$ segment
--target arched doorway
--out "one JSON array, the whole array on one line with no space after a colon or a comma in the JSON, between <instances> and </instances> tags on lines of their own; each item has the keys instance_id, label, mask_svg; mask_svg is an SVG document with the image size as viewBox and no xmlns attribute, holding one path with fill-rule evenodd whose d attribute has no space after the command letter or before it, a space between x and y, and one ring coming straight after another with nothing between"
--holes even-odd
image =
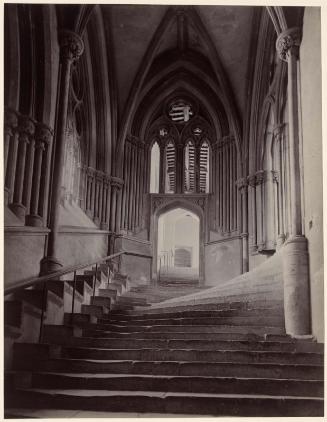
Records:
<instances>
[{"instance_id":1,"label":"arched doorway","mask_svg":"<svg viewBox=\"0 0 327 422\"><path fill-rule=\"evenodd\" d=\"M200 243L199 234L199 217L192 212L181 208L175 208L160 215L158 219L157 268L158 279L166 278L195 281L199 280L199 247Z\"/></svg>"},{"instance_id":2,"label":"arched doorway","mask_svg":"<svg viewBox=\"0 0 327 422\"><path fill-rule=\"evenodd\" d=\"M204 283L204 246L205 236L203 211L200 207L187 201L178 200L167 203L155 210L154 214L152 215L151 236L153 248L153 258L152 280L158 281L160 274L166 274L170 272L182 278L193 280L198 280L200 285Z\"/></svg>"}]
</instances>

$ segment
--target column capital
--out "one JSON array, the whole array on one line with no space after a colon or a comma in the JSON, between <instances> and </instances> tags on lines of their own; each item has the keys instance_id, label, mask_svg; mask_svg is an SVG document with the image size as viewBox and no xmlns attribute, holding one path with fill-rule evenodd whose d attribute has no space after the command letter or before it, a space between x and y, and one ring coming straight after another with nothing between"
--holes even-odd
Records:
<instances>
[{"instance_id":1,"label":"column capital","mask_svg":"<svg viewBox=\"0 0 327 422\"><path fill-rule=\"evenodd\" d=\"M278 142L280 142L282 140L282 136L284 132L284 130L285 124L278 124L280 125L276 125L273 129L273 133L274 139Z\"/></svg>"},{"instance_id":2,"label":"column capital","mask_svg":"<svg viewBox=\"0 0 327 422\"><path fill-rule=\"evenodd\" d=\"M18 120L18 131L20 135L20 140L25 141L23 142L28 142L30 137L34 135L35 131L35 123L31 118L27 116L21 115Z\"/></svg>"},{"instance_id":3,"label":"column capital","mask_svg":"<svg viewBox=\"0 0 327 422\"><path fill-rule=\"evenodd\" d=\"M279 56L282 61L287 61L290 56L294 55L298 56L298 52L301 41L301 31L299 27L294 27L286 30L281 33L278 37L276 41L276 48Z\"/></svg>"},{"instance_id":4,"label":"column capital","mask_svg":"<svg viewBox=\"0 0 327 422\"><path fill-rule=\"evenodd\" d=\"M260 185L260 184L264 183L266 175L265 177L265 172L264 170L260 170L255 173L256 181L256 185Z\"/></svg>"},{"instance_id":5,"label":"column capital","mask_svg":"<svg viewBox=\"0 0 327 422\"><path fill-rule=\"evenodd\" d=\"M37 142L43 144L50 144L51 140L53 136L53 130L48 126L42 123L38 123L36 126L36 128L35 137Z\"/></svg>"},{"instance_id":6,"label":"column capital","mask_svg":"<svg viewBox=\"0 0 327 422\"><path fill-rule=\"evenodd\" d=\"M118 177L112 176L111 177L111 186L115 189L120 190L124 184L124 180Z\"/></svg>"},{"instance_id":7,"label":"column capital","mask_svg":"<svg viewBox=\"0 0 327 422\"><path fill-rule=\"evenodd\" d=\"M12 130L16 128L18 124L18 119L17 112L14 110L7 108L5 108L4 113L4 126L5 132L9 133L9 135L12 135Z\"/></svg>"},{"instance_id":8,"label":"column capital","mask_svg":"<svg viewBox=\"0 0 327 422\"><path fill-rule=\"evenodd\" d=\"M78 59L82 54L84 50L84 45L83 41L80 36L76 33L72 31L66 30L61 30L59 33L59 39L60 51L62 59L65 59L71 61Z\"/></svg>"},{"instance_id":9,"label":"column capital","mask_svg":"<svg viewBox=\"0 0 327 422\"><path fill-rule=\"evenodd\" d=\"M247 189L248 185L248 181L246 177L241 177L243 178L240 178L235 182L237 187L239 190L243 190Z\"/></svg>"}]
</instances>

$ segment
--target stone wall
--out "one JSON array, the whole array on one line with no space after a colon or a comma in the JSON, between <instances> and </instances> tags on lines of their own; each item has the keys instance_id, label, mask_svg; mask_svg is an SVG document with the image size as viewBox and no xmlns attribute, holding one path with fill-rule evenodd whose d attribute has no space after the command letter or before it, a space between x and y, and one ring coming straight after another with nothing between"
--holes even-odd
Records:
<instances>
[{"instance_id":1,"label":"stone wall","mask_svg":"<svg viewBox=\"0 0 327 422\"><path fill-rule=\"evenodd\" d=\"M324 317L323 300L324 296L323 285L323 237L322 233L323 223L323 189L322 158L321 83L321 72L320 9L316 7L307 7L304 16L303 36L300 53L302 120L303 140L304 204L304 226L305 234L308 240L311 295L311 314L312 332L322 342L324 338L324 326L323 321Z\"/></svg>"},{"instance_id":2,"label":"stone wall","mask_svg":"<svg viewBox=\"0 0 327 422\"><path fill-rule=\"evenodd\" d=\"M224 241L213 242L205 245L205 285L216 286L241 274L242 271L241 266L241 259L242 255L241 250L241 240L237 238Z\"/></svg>"}]
</instances>

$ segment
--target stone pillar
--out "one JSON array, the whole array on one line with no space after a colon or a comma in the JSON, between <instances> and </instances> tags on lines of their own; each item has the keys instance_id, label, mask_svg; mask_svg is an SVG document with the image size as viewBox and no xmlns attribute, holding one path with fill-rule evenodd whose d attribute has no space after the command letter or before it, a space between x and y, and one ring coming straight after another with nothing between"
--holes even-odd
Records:
<instances>
[{"instance_id":1,"label":"stone pillar","mask_svg":"<svg viewBox=\"0 0 327 422\"><path fill-rule=\"evenodd\" d=\"M274 136L276 147L276 152L278 164L279 175L277 187L278 207L278 228L277 245L277 249L281 247L285 240L284 214L283 203L283 191L282 187L283 183L282 171L284 166L283 153L282 149L283 149L282 141L283 135L283 126L279 124L274 130Z\"/></svg>"},{"instance_id":2,"label":"stone pillar","mask_svg":"<svg viewBox=\"0 0 327 422\"><path fill-rule=\"evenodd\" d=\"M253 254L257 251L257 234L256 211L256 177L255 175L252 175L248 176L248 184L251 188L248 192L248 193L250 204L249 204L251 220L250 219L249 240L249 251L252 255Z\"/></svg>"},{"instance_id":3,"label":"stone pillar","mask_svg":"<svg viewBox=\"0 0 327 422\"><path fill-rule=\"evenodd\" d=\"M101 219L100 228L103 230L108 230L109 228L108 220L109 214L108 210L110 198L109 195L109 188L110 180L108 175L104 175L102 187L103 191L102 198L103 196L102 203L102 215Z\"/></svg>"},{"instance_id":4,"label":"stone pillar","mask_svg":"<svg viewBox=\"0 0 327 422\"><path fill-rule=\"evenodd\" d=\"M13 202L10 206L12 210L17 216L18 218L23 219L25 216L26 208L23 202L23 194L24 186L25 170L27 159L27 147L35 131L35 124L29 117L25 116L20 116L18 129L19 135L19 142L17 154L17 163L15 171L15 182L14 187Z\"/></svg>"},{"instance_id":5,"label":"stone pillar","mask_svg":"<svg viewBox=\"0 0 327 422\"><path fill-rule=\"evenodd\" d=\"M122 194L122 206L121 223L123 230L126 230L126 224L125 220L126 212L126 203L127 187L127 183L126 183L128 176L128 166L129 168L128 159L128 155L127 142L125 142L124 149L124 165L123 172L124 186Z\"/></svg>"},{"instance_id":6,"label":"stone pillar","mask_svg":"<svg viewBox=\"0 0 327 422\"><path fill-rule=\"evenodd\" d=\"M124 188L126 193L125 194L126 198L125 203L125 211L124 228L126 232L128 232L129 226L129 216L130 192L130 188L131 168L131 150L130 143L126 141L126 175L124 182L125 184Z\"/></svg>"},{"instance_id":7,"label":"stone pillar","mask_svg":"<svg viewBox=\"0 0 327 422\"><path fill-rule=\"evenodd\" d=\"M14 185L16 164L17 160L18 140L18 134L17 130L18 122L18 117L15 111L6 109L4 117L4 135L5 139L4 154L4 163L5 169L4 174L5 180L4 199L6 204L12 201Z\"/></svg>"},{"instance_id":8,"label":"stone pillar","mask_svg":"<svg viewBox=\"0 0 327 422\"><path fill-rule=\"evenodd\" d=\"M46 159L45 152L49 145L53 134L52 130L47 126L43 124L38 124L36 128L35 141L34 172L33 173L32 186L30 204L30 210L29 215L26 216L26 225L32 226L39 227L43 225L43 215L42 211L43 205L47 198L44 198L45 190L41 190L42 169L44 162ZM46 170L49 172L49 169Z\"/></svg>"},{"instance_id":9,"label":"stone pillar","mask_svg":"<svg viewBox=\"0 0 327 422\"><path fill-rule=\"evenodd\" d=\"M301 35L299 28L290 28L280 34L276 42L276 46L280 59L286 61L288 65L288 78L287 95L289 126L290 190L291 233L284 246L283 263L285 327L287 334L294 335L306 335L311 333L310 321L309 284L308 257L307 240L302 233L301 190L301 179L299 153L300 143L299 127L298 74L298 58Z\"/></svg>"},{"instance_id":10,"label":"stone pillar","mask_svg":"<svg viewBox=\"0 0 327 422\"><path fill-rule=\"evenodd\" d=\"M242 243L242 273L249 271L249 264L248 241L248 184L246 178L241 178L237 180L237 186L240 192L241 197L242 217L242 229L241 233Z\"/></svg>"},{"instance_id":11,"label":"stone pillar","mask_svg":"<svg viewBox=\"0 0 327 422\"><path fill-rule=\"evenodd\" d=\"M17 113L13 110L9 109L5 109L4 116L4 167L5 189L5 203L8 203L9 199L9 193L13 186L12 180L11 173L13 173L12 169L13 165L15 170L16 163L17 151L17 145L15 149L15 144L17 144L17 136L16 129L18 124L18 120ZM8 154L11 149L12 153ZM13 154L14 148L15 150L15 154ZM8 176L7 173L7 168L8 170Z\"/></svg>"},{"instance_id":12,"label":"stone pillar","mask_svg":"<svg viewBox=\"0 0 327 422\"><path fill-rule=\"evenodd\" d=\"M52 179L51 202L49 227L51 231L48 236L47 255L41 262L41 273L48 273L58 270L62 266L56 256L58 252L59 211L60 207L61 188L64 164L64 157L66 140L67 118L68 104L71 75L71 68L73 61L78 59L83 52L84 48L82 39L75 33L71 31L64 30L59 33L60 57L60 76L58 98L57 114L56 137L54 154L53 159L54 165Z\"/></svg>"},{"instance_id":13,"label":"stone pillar","mask_svg":"<svg viewBox=\"0 0 327 422\"><path fill-rule=\"evenodd\" d=\"M165 193L166 181L166 148L164 144L160 144L160 156L159 175L159 193Z\"/></svg>"}]
</instances>

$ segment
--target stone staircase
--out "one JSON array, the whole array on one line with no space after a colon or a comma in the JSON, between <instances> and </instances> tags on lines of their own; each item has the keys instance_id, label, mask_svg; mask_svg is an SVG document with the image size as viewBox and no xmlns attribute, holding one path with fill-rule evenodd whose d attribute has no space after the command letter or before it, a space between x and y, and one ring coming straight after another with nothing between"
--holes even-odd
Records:
<instances>
[{"instance_id":1,"label":"stone staircase","mask_svg":"<svg viewBox=\"0 0 327 422\"><path fill-rule=\"evenodd\" d=\"M179 305L157 308L148 305L152 299L167 299L162 286L129 286L126 278L118 276L108 284L100 282L94 299L73 317L66 311L64 324L48 324L44 326L42 343L14 342L12 367L5 374L5 417L45 415L49 417L68 410L102 412L141 416L145 414L160 415L261 416L323 416L323 345L308 339L299 340L286 336L284 328L283 301L277 300L217 301L213 303L190 305ZM120 278L125 291L113 297L111 292ZM182 293L182 288L171 287L171 294ZM189 286L187 293L196 293L200 288Z\"/></svg>"}]
</instances>

